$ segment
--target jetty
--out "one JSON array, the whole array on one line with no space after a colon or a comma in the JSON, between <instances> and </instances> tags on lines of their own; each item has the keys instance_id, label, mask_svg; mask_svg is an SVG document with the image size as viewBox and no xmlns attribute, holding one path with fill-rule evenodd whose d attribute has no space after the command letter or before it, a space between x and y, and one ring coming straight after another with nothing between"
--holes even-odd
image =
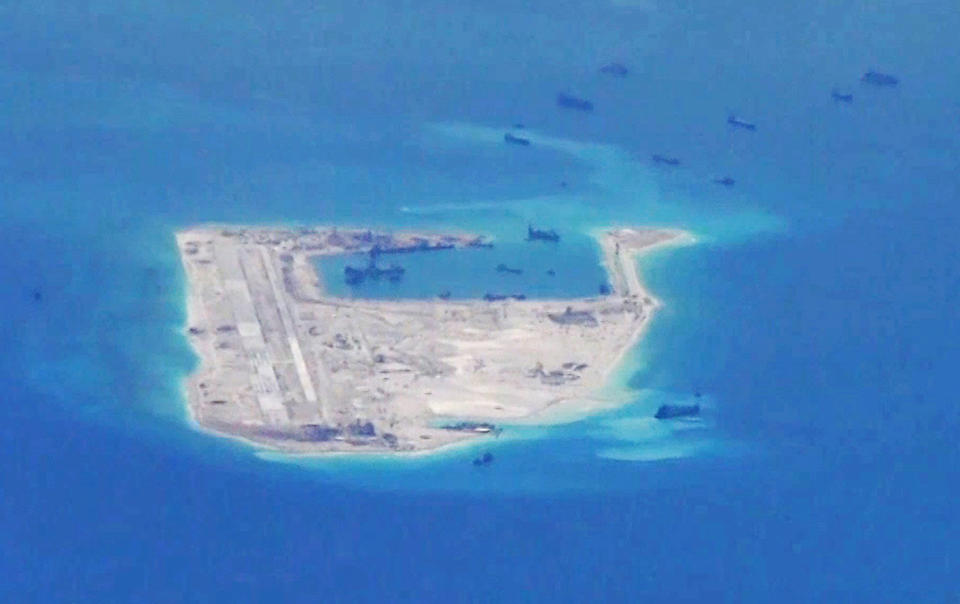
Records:
<instances>
[{"instance_id":1,"label":"jetty","mask_svg":"<svg viewBox=\"0 0 960 604\"><path fill-rule=\"evenodd\" d=\"M371 257L375 257L381 255L436 251L451 250L456 247L457 242L449 237L445 237L438 241L432 241L426 238L420 237L415 237L409 242L400 242L391 241L387 244L377 243L370 250Z\"/></svg>"}]
</instances>

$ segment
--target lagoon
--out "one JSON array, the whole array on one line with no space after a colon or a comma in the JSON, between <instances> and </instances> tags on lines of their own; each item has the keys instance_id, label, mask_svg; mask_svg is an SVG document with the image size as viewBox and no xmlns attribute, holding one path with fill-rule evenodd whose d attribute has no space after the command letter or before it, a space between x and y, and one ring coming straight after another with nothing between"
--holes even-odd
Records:
<instances>
[{"instance_id":1,"label":"lagoon","mask_svg":"<svg viewBox=\"0 0 960 604\"><path fill-rule=\"evenodd\" d=\"M493 248L468 248L385 255L379 257L377 265L384 269L395 263L405 269L402 279L396 282L386 278L349 285L344 278L344 268L348 266L363 268L369 261L369 254L354 254L316 257L315 261L327 292L335 296L348 298L395 299L429 299L448 292L450 299L478 299L489 293L512 295L523 294L529 299L575 298L596 296L608 282L606 272L600 263L599 249L594 239L584 234L572 232L563 234L560 243L528 242L521 240L496 241Z\"/></svg>"}]
</instances>

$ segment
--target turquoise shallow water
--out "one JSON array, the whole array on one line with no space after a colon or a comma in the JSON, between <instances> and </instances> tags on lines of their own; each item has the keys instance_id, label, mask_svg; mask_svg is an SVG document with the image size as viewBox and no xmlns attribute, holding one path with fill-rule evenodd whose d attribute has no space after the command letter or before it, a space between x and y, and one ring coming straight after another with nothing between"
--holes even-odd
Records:
<instances>
[{"instance_id":1,"label":"turquoise shallow water","mask_svg":"<svg viewBox=\"0 0 960 604\"><path fill-rule=\"evenodd\" d=\"M609 287L607 274L600 263L599 250L594 241L582 233L563 233L561 243L527 242L516 239L496 242L495 248L446 250L397 255L384 255L376 261L380 269L395 265L405 269L399 282L384 278L352 285L345 283L344 268L348 266L360 269L368 266L369 255L349 255L318 258L317 265L328 292L341 297L421 299L434 297L447 292L451 299L478 299L489 293L500 295L520 294L531 298L563 298L597 296L602 286Z\"/></svg>"},{"instance_id":2,"label":"turquoise shallow water","mask_svg":"<svg viewBox=\"0 0 960 604\"><path fill-rule=\"evenodd\" d=\"M5 43L0 55L0 230L7 252L0 257L1 356L0 595L13 602L333 601L951 601L957 594L955 389L960 130L955 35L960 16L952 3L563 2L421 3L128 4L105 0L94 4L46 2L0 7ZM664 305L617 379L628 388L625 406L551 426L511 426L489 448L497 462L479 471L470 464L475 448L410 459L281 459L193 430L185 416L180 383L197 362L184 339L183 277L172 238L176 229L201 222L369 225L376 228L463 229L490 234L533 273L553 262L517 241L529 221L565 233L562 268L580 276L561 285L593 291L600 266L584 232L617 224L672 226L695 233L696 245L662 250L641 261L644 280ZM685 402L699 389L705 410L701 421L661 423L649 418L662 402ZM856 80L869 67L896 72L902 84L892 91L865 87ZM560 90L594 100L593 114L559 111L553 100ZM522 121L531 147L506 147L503 132ZM758 122L757 132L732 131L724 121L730 112ZM596 69L612 59L629 65L629 76L611 80ZM436 258L411 259L411 269L456 271ZM433 285L410 276L409 296L433 295ZM651 163L654 152L681 158L676 169ZM834 86L855 94L849 106L829 99ZM729 190L710 181L727 173L738 180Z\"/></svg>"}]
</instances>

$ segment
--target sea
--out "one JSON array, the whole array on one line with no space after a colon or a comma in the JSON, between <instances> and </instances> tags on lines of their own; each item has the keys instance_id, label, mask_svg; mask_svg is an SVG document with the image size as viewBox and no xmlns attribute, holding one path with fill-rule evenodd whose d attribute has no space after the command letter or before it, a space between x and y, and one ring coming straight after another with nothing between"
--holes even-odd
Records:
<instances>
[{"instance_id":1,"label":"sea","mask_svg":"<svg viewBox=\"0 0 960 604\"><path fill-rule=\"evenodd\" d=\"M75 1L0 2L0 433L0 601L9 602L952 602L960 600L958 396L960 267L960 17L955 0L806 0L475 0ZM471 232L494 238L497 248L407 258L409 283L350 289L337 279L343 265L319 266L331 288L343 296L430 297L445 289L463 299L514 286L544 297L591 296L604 276L590 233L609 226L662 226L690 231L696 243L661 249L638 260L645 284L663 305L614 378L625 404L551 425L506 425L500 437L426 456L286 457L196 430L186 414L183 383L198 362L185 337L185 277L175 248L174 231L199 223L341 226ZM657 407L699 401L698 419L656 421ZM558 244L525 243L527 225L558 230ZM899 85L884 88L859 81L868 69L896 75ZM556 105L559 92L592 101L590 113ZM628 68L625 77L599 71L613 61ZM530 146L504 144L506 132L530 139ZM756 124L755 131L729 125L729 115ZM495 456L488 467L470 463L482 451ZM654 153L678 158L679 166L652 162ZM493 270L499 262L524 270L522 276Z\"/></svg>"}]
</instances>

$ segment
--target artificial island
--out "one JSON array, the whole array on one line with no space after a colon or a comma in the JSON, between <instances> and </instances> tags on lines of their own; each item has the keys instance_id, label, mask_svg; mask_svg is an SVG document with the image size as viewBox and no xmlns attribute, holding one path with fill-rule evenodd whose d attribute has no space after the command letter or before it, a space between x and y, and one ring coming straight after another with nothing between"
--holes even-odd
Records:
<instances>
[{"instance_id":1,"label":"artificial island","mask_svg":"<svg viewBox=\"0 0 960 604\"><path fill-rule=\"evenodd\" d=\"M610 282L596 297L556 300L533 300L521 295L489 295L482 299L379 300L339 298L328 293L315 266L316 256L359 253L375 256L488 246L493 244L472 234L380 233L364 229L203 226L177 232L177 243L187 277L187 335L201 362L185 383L190 416L204 429L289 453L382 452L426 451L467 440L492 436L500 422L535 421L556 410L577 412L609 404L601 393L604 383L641 334L658 303L642 288L635 255L688 236L680 231L657 229L612 229L596 233ZM387 273L370 263L374 277Z\"/></svg>"}]
</instances>

